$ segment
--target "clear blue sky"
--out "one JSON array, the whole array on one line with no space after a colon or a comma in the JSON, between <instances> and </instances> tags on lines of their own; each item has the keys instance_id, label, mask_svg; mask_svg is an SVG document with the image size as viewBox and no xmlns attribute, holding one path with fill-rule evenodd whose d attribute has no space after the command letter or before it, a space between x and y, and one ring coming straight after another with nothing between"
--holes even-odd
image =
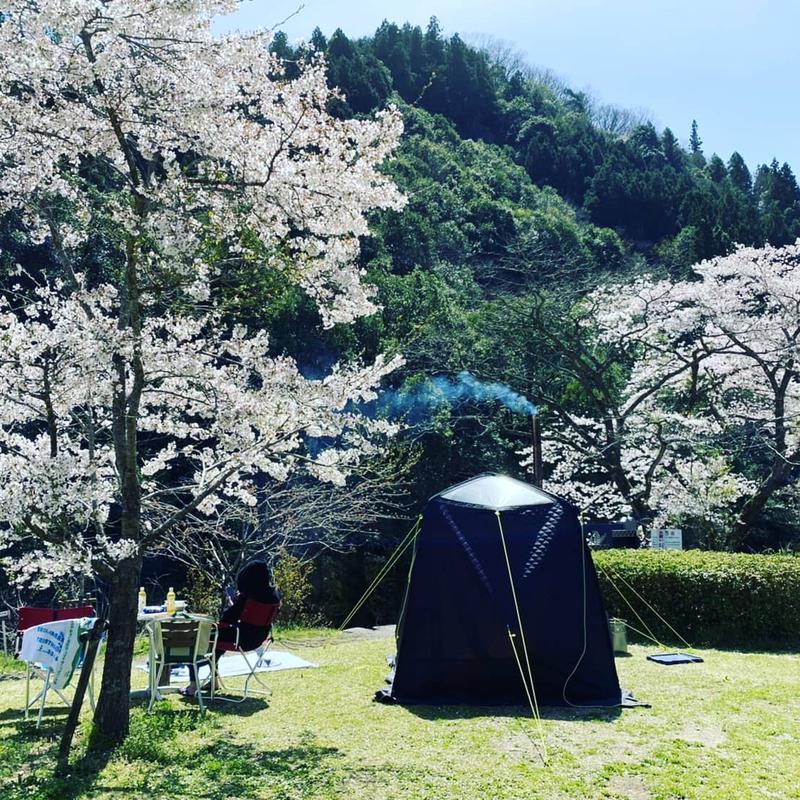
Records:
<instances>
[{"instance_id":1,"label":"clear blue sky","mask_svg":"<svg viewBox=\"0 0 800 800\"><path fill-rule=\"evenodd\" d=\"M685 143L693 117L697 119L706 155L717 152L726 160L737 149L752 168L775 157L800 171L800 2L796 0L540 0L413 0L377 2L345 0L301 0L305 6L282 26L291 41L308 38L316 25L328 36L339 26L350 38L371 34L383 19L425 25L432 14L438 17L447 35L486 33L515 45L535 65L550 68L575 89L588 89L603 102L647 110L659 129L668 126ZM244 0L241 10L221 24L219 29L272 27L296 10L300 3L283 0Z\"/></svg>"}]
</instances>

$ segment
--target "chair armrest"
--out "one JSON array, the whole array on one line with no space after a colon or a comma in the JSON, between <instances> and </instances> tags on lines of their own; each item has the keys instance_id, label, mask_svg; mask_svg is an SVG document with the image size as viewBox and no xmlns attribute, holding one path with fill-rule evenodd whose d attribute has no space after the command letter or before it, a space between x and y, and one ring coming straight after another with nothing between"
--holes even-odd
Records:
<instances>
[{"instance_id":1,"label":"chair armrest","mask_svg":"<svg viewBox=\"0 0 800 800\"><path fill-rule=\"evenodd\" d=\"M217 637L215 637L215 644L218 637L218 631L223 629L228 630L233 629L235 632L235 638L233 643L235 647L239 647L240 629L240 625L237 623L233 623L221 621L216 623L217 633Z\"/></svg>"}]
</instances>

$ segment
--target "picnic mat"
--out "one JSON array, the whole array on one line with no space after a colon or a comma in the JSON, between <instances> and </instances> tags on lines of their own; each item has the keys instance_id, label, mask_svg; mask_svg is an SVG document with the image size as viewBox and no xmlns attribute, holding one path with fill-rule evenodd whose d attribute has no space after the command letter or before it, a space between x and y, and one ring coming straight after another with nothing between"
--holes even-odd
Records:
<instances>
[{"instance_id":1,"label":"picnic mat","mask_svg":"<svg viewBox=\"0 0 800 800\"><path fill-rule=\"evenodd\" d=\"M315 668L320 665L305 660L289 652L270 650L264 657L255 671L260 673L293 669ZM239 654L227 654L219 659L218 666L218 674L223 678L245 675L250 672L244 657ZM188 665L177 665L171 668L171 677L177 680L188 680ZM201 680L208 676L210 670L206 667L201 667L200 672ZM251 665L259 658L256 654L248 655ZM148 664L146 662L136 666L144 671L148 672Z\"/></svg>"}]
</instances>

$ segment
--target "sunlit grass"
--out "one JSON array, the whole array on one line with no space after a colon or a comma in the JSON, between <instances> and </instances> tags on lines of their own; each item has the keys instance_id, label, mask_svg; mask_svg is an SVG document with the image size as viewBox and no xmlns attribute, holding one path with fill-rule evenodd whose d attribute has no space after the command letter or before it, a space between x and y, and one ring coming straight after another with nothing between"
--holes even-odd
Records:
<instances>
[{"instance_id":1,"label":"sunlit grass","mask_svg":"<svg viewBox=\"0 0 800 800\"><path fill-rule=\"evenodd\" d=\"M524 709L446 708L386 706L371 702L374 691L382 686L392 640L350 640L325 631L289 631L284 636L295 653L322 665L320 669L279 672L267 676L274 693L268 701L254 700L238 706L216 707L202 719L193 704L172 695L148 715L141 705L133 709L131 737L112 754L87 755L85 745L89 716L74 749L72 776L60 782L52 778L53 752L65 718L59 710L48 716L40 733L19 720L25 683L16 677L0 681L0 796L5 800L28 798L276 798L347 798L351 800L390 798L570 798L797 798L800 785L800 656L699 650L706 663L666 667L645 661L649 648L632 646L632 657L617 660L622 683L653 707L616 711L545 710L542 724L548 760L544 765L536 726ZM135 683L144 685L144 673L135 670Z\"/></svg>"}]
</instances>

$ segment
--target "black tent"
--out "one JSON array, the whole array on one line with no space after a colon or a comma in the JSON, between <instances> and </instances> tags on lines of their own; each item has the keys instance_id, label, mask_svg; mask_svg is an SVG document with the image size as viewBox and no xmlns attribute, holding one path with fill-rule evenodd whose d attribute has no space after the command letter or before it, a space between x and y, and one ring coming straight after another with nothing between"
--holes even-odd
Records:
<instances>
[{"instance_id":1,"label":"black tent","mask_svg":"<svg viewBox=\"0 0 800 800\"><path fill-rule=\"evenodd\" d=\"M519 704L529 702L527 687L531 675L537 702L543 705L620 705L622 700L606 616L591 555L583 537L576 509L564 500L528 484L503 475L482 475L441 492L427 503L415 545L406 593L397 630L397 651L392 684L382 692L384 699L405 703Z\"/></svg>"}]
</instances>

